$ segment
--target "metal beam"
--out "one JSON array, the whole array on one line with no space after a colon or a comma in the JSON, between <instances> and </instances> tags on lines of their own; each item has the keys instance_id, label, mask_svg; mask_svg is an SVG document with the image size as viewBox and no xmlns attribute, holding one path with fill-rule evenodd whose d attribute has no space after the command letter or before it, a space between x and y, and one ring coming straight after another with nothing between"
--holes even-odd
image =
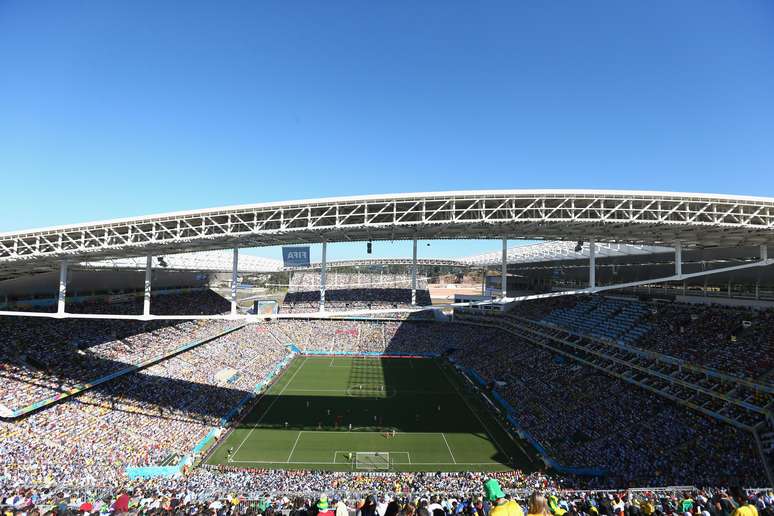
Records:
<instances>
[{"instance_id":1,"label":"metal beam","mask_svg":"<svg viewBox=\"0 0 774 516\"><path fill-rule=\"evenodd\" d=\"M144 288L143 315L146 319L150 317L151 290L152 270L152 255L147 255L146 260Z\"/></svg>"},{"instance_id":2,"label":"metal beam","mask_svg":"<svg viewBox=\"0 0 774 516\"><path fill-rule=\"evenodd\" d=\"M682 277L682 246L681 242L677 241L674 248L675 250L675 274L678 278Z\"/></svg>"},{"instance_id":3,"label":"metal beam","mask_svg":"<svg viewBox=\"0 0 774 516\"><path fill-rule=\"evenodd\" d=\"M589 240L589 288L594 289L596 285L596 279L595 275L596 271L596 245L593 238Z\"/></svg>"},{"instance_id":4,"label":"metal beam","mask_svg":"<svg viewBox=\"0 0 774 516\"><path fill-rule=\"evenodd\" d=\"M411 286L412 290L411 297L411 305L416 306L417 275L417 239L415 238L412 240L413 244L412 258L411 275Z\"/></svg>"},{"instance_id":5,"label":"metal beam","mask_svg":"<svg viewBox=\"0 0 774 516\"><path fill-rule=\"evenodd\" d=\"M525 238L574 241L591 238L598 242L669 245L678 240L685 246L709 246L774 245L774 198L681 193L594 190L493 190L486 191L444 192L338 198L249 205L190 211L23 231L0 233L0 276L28 273L43 266L56 268L61 260L80 261L165 254L188 251L223 249L329 241L408 240L415 238L500 238L504 234L518 234Z\"/></svg>"},{"instance_id":6,"label":"metal beam","mask_svg":"<svg viewBox=\"0 0 774 516\"><path fill-rule=\"evenodd\" d=\"M62 261L60 264L59 287L58 292L58 305L57 314L62 315L66 314L66 298L67 276L67 269L68 265L66 261Z\"/></svg>"},{"instance_id":7,"label":"metal beam","mask_svg":"<svg viewBox=\"0 0 774 516\"><path fill-rule=\"evenodd\" d=\"M238 246L233 249L232 275L231 282L231 315L236 317L237 313L237 276L238 270L239 250Z\"/></svg>"},{"instance_id":8,"label":"metal beam","mask_svg":"<svg viewBox=\"0 0 774 516\"><path fill-rule=\"evenodd\" d=\"M589 294L660 283L678 281L681 277L671 276L627 283L590 288L504 298L492 301L483 301L452 303L440 306L420 306L409 308L400 308L369 310L359 310L328 312L320 314L314 312L302 313L291 313L265 314L258 316L244 314L237 317L246 319L261 320L269 318L274 319L288 319L315 317L350 317L399 313L414 313L422 311L437 310L453 307L470 307L503 306L509 303L574 295ZM233 317L220 315L198 316L186 315L164 316L148 316L105 314L65 314L66 318L147 320L228 319ZM688 279L774 264L774 259L767 259L750 263L687 274L683 274L682 279ZM58 317L57 313L34 312L0 311L1 316Z\"/></svg>"},{"instance_id":9,"label":"metal beam","mask_svg":"<svg viewBox=\"0 0 774 516\"><path fill-rule=\"evenodd\" d=\"M507 244L507 238L503 238L502 240L501 273L501 298L507 298L507 251L508 253Z\"/></svg>"},{"instance_id":10,"label":"metal beam","mask_svg":"<svg viewBox=\"0 0 774 516\"><path fill-rule=\"evenodd\" d=\"M322 242L322 254L320 274L320 303L319 308L320 312L325 312L325 301L326 279L327 243L328 242Z\"/></svg>"}]
</instances>

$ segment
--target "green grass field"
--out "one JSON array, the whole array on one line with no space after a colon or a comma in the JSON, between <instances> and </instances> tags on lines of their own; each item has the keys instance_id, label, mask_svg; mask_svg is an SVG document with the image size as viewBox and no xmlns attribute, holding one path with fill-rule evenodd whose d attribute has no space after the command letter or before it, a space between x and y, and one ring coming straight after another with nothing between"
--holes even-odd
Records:
<instances>
[{"instance_id":1,"label":"green grass field","mask_svg":"<svg viewBox=\"0 0 774 516\"><path fill-rule=\"evenodd\" d=\"M207 459L209 464L280 469L311 469L344 471L356 469L385 468L401 471L500 471L516 468L528 471L532 469L532 463L520 441L513 440L490 413L491 409L473 392L466 388L464 379L444 359L324 357L300 356L295 358L238 426L232 430ZM354 465L350 455L356 452L388 452L389 457L363 458L365 463Z\"/></svg>"}]
</instances>

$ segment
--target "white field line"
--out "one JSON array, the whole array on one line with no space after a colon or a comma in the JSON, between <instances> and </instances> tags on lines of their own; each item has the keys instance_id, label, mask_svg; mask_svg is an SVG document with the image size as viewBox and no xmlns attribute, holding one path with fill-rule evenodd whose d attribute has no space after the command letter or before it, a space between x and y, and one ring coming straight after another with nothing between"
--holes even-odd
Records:
<instances>
[{"instance_id":1,"label":"white field line","mask_svg":"<svg viewBox=\"0 0 774 516\"><path fill-rule=\"evenodd\" d=\"M333 462L329 461L323 462L293 461L271 461L249 460L234 460L230 462L236 463L257 464L299 464L320 465L347 464L340 462ZM501 462L459 462L455 463L449 462L411 462L408 464L421 466L426 465L430 466L437 465L450 465L465 466L488 465L495 465L502 466Z\"/></svg>"},{"instance_id":2,"label":"white field line","mask_svg":"<svg viewBox=\"0 0 774 516\"><path fill-rule=\"evenodd\" d=\"M452 461L456 464L457 462L455 458L447 440L444 433L441 433L441 434L452 459Z\"/></svg>"},{"instance_id":3,"label":"white field line","mask_svg":"<svg viewBox=\"0 0 774 516\"><path fill-rule=\"evenodd\" d=\"M244 463L283 464L309 464L316 465L339 464L345 464L348 462L336 461L337 457L341 454L343 456L348 453L356 453L356 450L335 450L333 454L333 461L327 462L291 461L292 456L302 434L306 433L311 434L328 433L344 434L348 432L338 431L306 431L299 431L292 449L286 461L246 460L229 460L229 462L238 463ZM394 451L386 452L395 455L405 455L408 462L396 462L400 465L431 465L435 464L444 465L493 465L500 464L499 462L461 463L457 462L449 448L449 452L454 462L443 462L419 463L411 461L410 452L406 451ZM446 441L445 435L434 432L396 432L396 435L419 435L440 436ZM373 434L382 435L382 432L357 432L361 434ZM448 442L446 442L447 448L449 447Z\"/></svg>"},{"instance_id":4,"label":"white field line","mask_svg":"<svg viewBox=\"0 0 774 516\"><path fill-rule=\"evenodd\" d=\"M270 411L276 402L281 396L292 382L295 377L305 364L306 360L305 358L298 368L269 406L264 412L248 433L234 452L229 462L238 462L231 459L236 456L241 448L244 444L249 438L252 434L255 429L262 421Z\"/></svg>"},{"instance_id":5,"label":"white field line","mask_svg":"<svg viewBox=\"0 0 774 516\"><path fill-rule=\"evenodd\" d=\"M288 457L287 463L288 462L290 462L290 460L295 450L301 436L302 432L303 431L299 431L296 439Z\"/></svg>"},{"instance_id":6,"label":"white field line","mask_svg":"<svg viewBox=\"0 0 774 516\"><path fill-rule=\"evenodd\" d=\"M459 390L455 382L451 379L449 379L448 375L443 367L438 363L436 363L444 376L463 400L464 403L473 414L485 430L494 444L503 455L505 457L509 457L505 450L501 447L500 443L495 439L488 427L483 421L477 412L470 405L466 397Z\"/></svg>"},{"instance_id":7,"label":"white field line","mask_svg":"<svg viewBox=\"0 0 774 516\"><path fill-rule=\"evenodd\" d=\"M354 388L324 389L302 388L298 388L294 389L289 389L284 392L291 393L306 393L304 392L313 393L321 392L330 393L346 393L351 392ZM425 394L442 395L457 394L450 390L441 391L419 390L395 390L396 394ZM386 392L384 391L378 391L374 389L363 389L363 392Z\"/></svg>"}]
</instances>

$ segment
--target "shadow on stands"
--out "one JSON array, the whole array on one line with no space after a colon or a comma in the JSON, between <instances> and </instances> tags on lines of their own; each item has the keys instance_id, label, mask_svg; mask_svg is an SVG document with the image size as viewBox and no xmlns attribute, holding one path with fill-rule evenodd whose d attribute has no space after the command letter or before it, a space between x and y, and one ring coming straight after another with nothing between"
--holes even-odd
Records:
<instances>
[{"instance_id":1,"label":"shadow on stands","mask_svg":"<svg viewBox=\"0 0 774 516\"><path fill-rule=\"evenodd\" d=\"M125 375L96 386L74 396L63 398L54 403L69 403L108 406L113 410L150 415L160 419L179 419L181 412L186 414L182 419L188 420L207 421L212 424L213 418L220 418L247 395L246 391L225 386L217 386L176 378L160 376L141 370ZM75 383L84 383L94 379L94 373L87 370L69 371L60 370L53 373L66 377L68 381ZM126 368L128 364L110 360L92 358L91 365L98 371L116 371ZM0 377L4 382L10 380L21 381L0 370ZM51 391L46 397L67 391L60 386L56 391ZM40 411L48 409L54 404L41 407ZM18 419L33 415L34 411Z\"/></svg>"}]
</instances>

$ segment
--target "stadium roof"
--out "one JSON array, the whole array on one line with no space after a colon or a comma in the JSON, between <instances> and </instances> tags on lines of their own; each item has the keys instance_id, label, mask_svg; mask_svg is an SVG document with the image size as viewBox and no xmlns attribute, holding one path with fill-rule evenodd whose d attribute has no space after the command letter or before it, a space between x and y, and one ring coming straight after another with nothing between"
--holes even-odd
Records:
<instances>
[{"instance_id":1,"label":"stadium roof","mask_svg":"<svg viewBox=\"0 0 774 516\"><path fill-rule=\"evenodd\" d=\"M408 258L385 258L359 259L326 261L326 269L334 268L364 266L412 265L412 258ZM451 259L434 259L417 259L417 266L442 266L466 268L468 265L459 260ZM284 271L305 270L317 270L321 269L321 262L312 262L309 267L282 267Z\"/></svg>"},{"instance_id":2,"label":"stadium roof","mask_svg":"<svg viewBox=\"0 0 774 516\"><path fill-rule=\"evenodd\" d=\"M686 247L757 245L774 243L774 198L662 192L595 190L496 190L359 196L256 204L161 214L31 230L0 233L0 277L53 269L61 260L86 261L110 258L123 258L229 248L310 243L376 240L478 238L536 239L625 243L641 245L669 245L678 240Z\"/></svg>"},{"instance_id":3,"label":"stadium roof","mask_svg":"<svg viewBox=\"0 0 774 516\"><path fill-rule=\"evenodd\" d=\"M153 258L153 267L171 270L181 270L219 272L231 272L233 255L231 250L217 250L159 256ZM238 259L238 271L242 273L267 273L283 271L317 270L321 268L321 262L312 262L309 267L283 267L282 261L241 253ZM143 270L146 265L146 257L134 257L132 258L117 258L80 263L79 267L86 269L132 269ZM328 261L325 266L329 269L334 268L362 266L412 265L412 258L374 258L372 259L361 259ZM467 265L457 260L445 259L418 259L416 263L420 266L434 266L439 265L446 266L467 267Z\"/></svg>"},{"instance_id":4,"label":"stadium roof","mask_svg":"<svg viewBox=\"0 0 774 516\"><path fill-rule=\"evenodd\" d=\"M183 270L217 272L232 270L233 255L231 251L225 250L218 250L159 256L154 257L152 266L172 270ZM242 253L239 257L238 264L238 271L245 273L257 273L276 272L282 269L282 261ZM83 268L106 269L145 269L146 263L146 257L133 257L131 258L116 258L82 263L78 265Z\"/></svg>"},{"instance_id":5,"label":"stadium roof","mask_svg":"<svg viewBox=\"0 0 774 516\"><path fill-rule=\"evenodd\" d=\"M512 247L507 249L507 264L514 264L568 260L572 260L584 258L588 259L590 247L588 242L583 243L580 250L575 251L577 243L564 241L553 241ZM596 257L600 258L643 255L658 253L673 252L673 248L667 247L625 244L609 243L597 243L596 248ZM470 266L487 266L498 265L502 263L502 251L497 251L460 258L460 261Z\"/></svg>"}]
</instances>

